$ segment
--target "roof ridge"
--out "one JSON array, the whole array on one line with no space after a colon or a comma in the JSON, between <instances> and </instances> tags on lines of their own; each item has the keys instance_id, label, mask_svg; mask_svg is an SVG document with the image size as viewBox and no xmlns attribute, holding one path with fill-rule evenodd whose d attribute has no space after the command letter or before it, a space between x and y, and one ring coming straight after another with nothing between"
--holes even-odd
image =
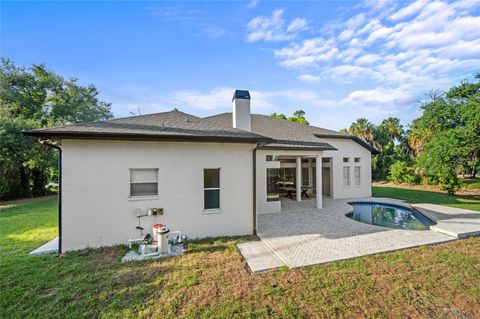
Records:
<instances>
[{"instance_id":1,"label":"roof ridge","mask_svg":"<svg viewBox=\"0 0 480 319\"><path fill-rule=\"evenodd\" d=\"M127 119L138 118L156 115L163 114L172 113L177 112L182 114L200 119L202 118L180 111L175 108L175 109L168 111L151 113L147 114L143 114L131 116L127 116L102 120L74 123L61 125L59 126L55 126L44 128L41 129L48 129L73 127L77 126L86 125L97 123L114 122L114 121Z\"/></svg>"}]
</instances>

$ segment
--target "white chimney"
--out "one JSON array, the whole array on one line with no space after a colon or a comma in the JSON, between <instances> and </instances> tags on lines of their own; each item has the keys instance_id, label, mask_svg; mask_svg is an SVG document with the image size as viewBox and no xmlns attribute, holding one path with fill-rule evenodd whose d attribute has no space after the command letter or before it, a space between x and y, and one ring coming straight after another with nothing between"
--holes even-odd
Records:
<instances>
[{"instance_id":1,"label":"white chimney","mask_svg":"<svg viewBox=\"0 0 480 319\"><path fill-rule=\"evenodd\" d=\"M243 90L236 90L233 96L232 103L233 101L233 117L232 121L233 123L233 127L246 131L251 131L251 126L250 103L250 96L249 91Z\"/></svg>"}]
</instances>

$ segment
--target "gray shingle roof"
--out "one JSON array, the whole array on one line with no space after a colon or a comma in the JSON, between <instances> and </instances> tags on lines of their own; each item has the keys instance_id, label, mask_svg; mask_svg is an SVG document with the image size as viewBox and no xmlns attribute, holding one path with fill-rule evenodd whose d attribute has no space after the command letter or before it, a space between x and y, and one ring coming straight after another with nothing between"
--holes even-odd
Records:
<instances>
[{"instance_id":1,"label":"gray shingle roof","mask_svg":"<svg viewBox=\"0 0 480 319\"><path fill-rule=\"evenodd\" d=\"M318 138L314 134L326 134L344 136L345 134L331 130L321 128L309 125L302 124L275 118L266 115L256 114L252 114L251 117L252 132L278 140L301 141L314 142L318 142ZM204 120L232 127L232 113L224 113L204 118Z\"/></svg>"},{"instance_id":2,"label":"gray shingle roof","mask_svg":"<svg viewBox=\"0 0 480 319\"><path fill-rule=\"evenodd\" d=\"M334 138L349 139L353 140L375 154L379 152L366 142L356 136L309 125L302 124L280 119L274 118L270 116L258 114L252 114L251 117L252 132L274 139L275 141L263 147L267 148L285 148L308 149L321 149L325 150L336 149L327 143L320 142L318 138ZM210 121L228 126L232 126L232 113L223 113L203 119Z\"/></svg>"},{"instance_id":3,"label":"gray shingle roof","mask_svg":"<svg viewBox=\"0 0 480 319\"><path fill-rule=\"evenodd\" d=\"M173 111L153 114L114 119L110 120L76 124L50 128L33 130L24 134L28 135L42 137L84 137L125 138L174 139L183 139L213 140L220 141L225 140L254 142L257 141L269 141L269 139L261 135L245 131L211 121L206 121L203 119L174 109Z\"/></svg>"},{"instance_id":4,"label":"gray shingle roof","mask_svg":"<svg viewBox=\"0 0 480 319\"><path fill-rule=\"evenodd\" d=\"M252 132L243 131L232 127L232 113L225 113L203 118L197 117L177 110L173 111L94 122L84 123L29 131L23 134L27 135L48 138L73 138L130 139L169 140L229 141L236 142L261 142L263 148L278 149L295 149L336 150L330 144L320 141L319 138L343 138L352 139L371 151L376 152L370 145L356 137L346 134L313 126L301 124L271 117L266 115L255 114L251 115Z\"/></svg>"}]
</instances>

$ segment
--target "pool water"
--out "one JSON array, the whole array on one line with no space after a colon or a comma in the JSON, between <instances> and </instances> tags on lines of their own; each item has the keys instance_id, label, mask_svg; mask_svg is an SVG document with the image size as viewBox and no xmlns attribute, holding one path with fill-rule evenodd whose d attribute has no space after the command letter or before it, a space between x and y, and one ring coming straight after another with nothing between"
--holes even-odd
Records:
<instances>
[{"instance_id":1,"label":"pool water","mask_svg":"<svg viewBox=\"0 0 480 319\"><path fill-rule=\"evenodd\" d=\"M415 209L392 204L369 202L353 202L349 205L353 206L353 212L347 214L346 216L353 219L361 222L385 227L415 230L428 230L431 225L435 224L433 221Z\"/></svg>"}]
</instances>

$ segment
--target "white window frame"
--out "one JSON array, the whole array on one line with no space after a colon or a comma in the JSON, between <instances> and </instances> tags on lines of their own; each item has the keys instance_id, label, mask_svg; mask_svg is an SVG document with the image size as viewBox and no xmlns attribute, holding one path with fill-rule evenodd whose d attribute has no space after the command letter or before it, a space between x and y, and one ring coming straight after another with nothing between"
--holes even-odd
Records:
<instances>
[{"instance_id":1,"label":"white window frame","mask_svg":"<svg viewBox=\"0 0 480 319\"><path fill-rule=\"evenodd\" d=\"M351 177L350 166L343 166L343 171L342 169L343 175L342 174L343 180L343 184L344 188L350 188L351 186ZM348 173L347 179L344 177L346 177L345 174L346 170Z\"/></svg>"},{"instance_id":2,"label":"white window frame","mask_svg":"<svg viewBox=\"0 0 480 319\"><path fill-rule=\"evenodd\" d=\"M355 187L360 187L361 185L361 166L355 166L354 169L354 183ZM357 169L358 171L358 185L357 182Z\"/></svg>"},{"instance_id":3,"label":"white window frame","mask_svg":"<svg viewBox=\"0 0 480 319\"><path fill-rule=\"evenodd\" d=\"M150 199L154 199L158 198L159 190L159 169L157 168L129 168L129 185L128 183L129 188L128 191L129 195L128 199L131 200L139 200ZM132 195L131 190L131 185L134 184L151 184L156 182L157 186L157 192L156 194L148 195ZM148 170L155 171L156 175L156 180L150 181L136 182L132 182L132 171L138 171L140 170Z\"/></svg>"},{"instance_id":4,"label":"white window frame","mask_svg":"<svg viewBox=\"0 0 480 319\"><path fill-rule=\"evenodd\" d=\"M203 213L220 213L221 211L222 203L221 188L222 182L221 184L222 176L222 171L220 167L211 167L209 168L203 168L202 173L202 178L203 190L202 194L203 198ZM219 192L219 206L220 207L216 208L205 209L205 190L218 190ZM205 188L205 183L204 179L205 175L205 170L218 170L219 174L219 187L217 188Z\"/></svg>"}]
</instances>

